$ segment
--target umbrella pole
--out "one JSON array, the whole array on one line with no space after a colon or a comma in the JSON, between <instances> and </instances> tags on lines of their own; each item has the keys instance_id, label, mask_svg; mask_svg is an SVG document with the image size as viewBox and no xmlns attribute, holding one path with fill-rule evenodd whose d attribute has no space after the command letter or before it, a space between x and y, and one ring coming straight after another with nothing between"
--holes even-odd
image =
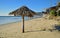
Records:
<instances>
[{"instance_id":1,"label":"umbrella pole","mask_svg":"<svg viewBox=\"0 0 60 38\"><path fill-rule=\"evenodd\" d=\"M24 34L24 14L22 18L23 20L23 27L22 31Z\"/></svg>"}]
</instances>

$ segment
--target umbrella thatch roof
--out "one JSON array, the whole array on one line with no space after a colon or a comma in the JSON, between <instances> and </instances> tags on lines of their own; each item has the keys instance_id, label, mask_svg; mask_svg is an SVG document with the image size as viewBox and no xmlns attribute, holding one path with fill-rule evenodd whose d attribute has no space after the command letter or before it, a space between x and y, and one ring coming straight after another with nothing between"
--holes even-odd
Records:
<instances>
[{"instance_id":1,"label":"umbrella thatch roof","mask_svg":"<svg viewBox=\"0 0 60 38\"><path fill-rule=\"evenodd\" d=\"M26 6L22 6L22 7L16 10L9 13L9 15L19 16L19 15L23 16L22 15L31 17L36 14L35 12L31 10Z\"/></svg>"}]
</instances>

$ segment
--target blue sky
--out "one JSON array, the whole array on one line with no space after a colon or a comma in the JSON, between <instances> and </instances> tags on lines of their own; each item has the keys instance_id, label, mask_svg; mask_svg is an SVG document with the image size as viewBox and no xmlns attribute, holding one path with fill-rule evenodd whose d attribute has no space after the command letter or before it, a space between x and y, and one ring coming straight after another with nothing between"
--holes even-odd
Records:
<instances>
[{"instance_id":1,"label":"blue sky","mask_svg":"<svg viewBox=\"0 0 60 38\"><path fill-rule=\"evenodd\" d=\"M57 0L0 0L0 16L8 16L8 13L17 9L24 5L25 5L32 10L36 12L40 12L47 8L51 7L51 3L53 7L54 6L55 6L57 2Z\"/></svg>"}]
</instances>

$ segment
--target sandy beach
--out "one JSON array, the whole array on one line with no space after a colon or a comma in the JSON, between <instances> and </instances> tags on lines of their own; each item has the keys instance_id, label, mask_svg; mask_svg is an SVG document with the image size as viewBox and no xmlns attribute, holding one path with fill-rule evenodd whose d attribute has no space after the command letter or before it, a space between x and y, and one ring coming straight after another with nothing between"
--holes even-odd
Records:
<instances>
[{"instance_id":1,"label":"sandy beach","mask_svg":"<svg viewBox=\"0 0 60 38\"><path fill-rule=\"evenodd\" d=\"M42 18L36 18L38 19L34 19L26 21L25 22L25 33L22 33L22 22L18 22L6 24L0 26L0 38L60 38L60 32L59 32L55 30L51 32L51 31L47 29L53 29L53 26L58 23L57 21L53 20L46 19ZM45 32L44 30L45 28Z\"/></svg>"}]
</instances>

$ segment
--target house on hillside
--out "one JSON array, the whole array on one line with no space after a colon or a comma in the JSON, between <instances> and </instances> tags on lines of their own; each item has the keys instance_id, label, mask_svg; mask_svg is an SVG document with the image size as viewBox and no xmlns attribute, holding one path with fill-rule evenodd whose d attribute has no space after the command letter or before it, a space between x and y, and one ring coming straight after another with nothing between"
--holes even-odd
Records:
<instances>
[{"instance_id":1,"label":"house on hillside","mask_svg":"<svg viewBox=\"0 0 60 38\"><path fill-rule=\"evenodd\" d=\"M57 6L52 6L54 7L51 7L47 9L46 10L47 14L51 13L50 12L50 10L54 10L57 11L57 7L56 9Z\"/></svg>"},{"instance_id":2,"label":"house on hillside","mask_svg":"<svg viewBox=\"0 0 60 38\"><path fill-rule=\"evenodd\" d=\"M57 5L46 9L46 13L49 14L50 10L55 10L57 13L60 9L60 1Z\"/></svg>"}]
</instances>

